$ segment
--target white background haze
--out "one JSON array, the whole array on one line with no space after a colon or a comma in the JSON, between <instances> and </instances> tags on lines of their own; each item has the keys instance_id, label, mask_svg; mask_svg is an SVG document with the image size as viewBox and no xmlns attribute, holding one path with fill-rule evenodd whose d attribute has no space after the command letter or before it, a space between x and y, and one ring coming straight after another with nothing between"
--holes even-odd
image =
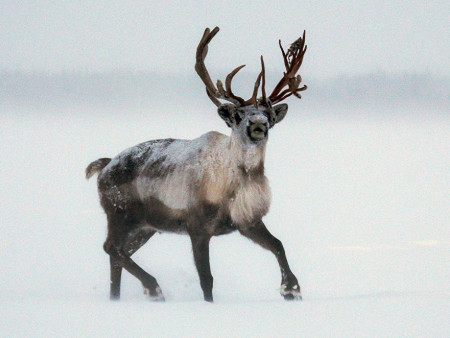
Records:
<instances>
[{"instance_id":1,"label":"white background haze","mask_svg":"<svg viewBox=\"0 0 450 338\"><path fill-rule=\"evenodd\" d=\"M385 336L445 337L450 333L450 160L449 1L385 1L282 1L208 2L98 1L1 1L0 6L0 178L0 272L0 335L5 337L102 336L274 337ZM213 238L211 246L215 304L204 303L187 236L155 235L133 258L159 281L167 300L164 304L148 302L138 281L124 271L121 302L109 302L109 260L102 247L106 234L106 220L98 202L95 180L84 180L84 168L99 157L113 157L127 147L155 138L194 138L210 130L230 133L205 95L204 88L193 69L195 49L206 26L222 28L212 43L206 63L213 79L224 78L231 69L246 62L248 66L235 79L236 93L248 97L259 69L259 55L264 54L268 71L268 92L282 75L282 60L277 44L280 37L286 46L306 29L308 49L300 74L309 87L302 100L288 99L289 115L270 132L265 169L272 186L273 202L265 221L272 233L283 242L292 269L299 279L305 300L286 303L279 294L280 274L274 256L237 234Z\"/></svg>"}]
</instances>

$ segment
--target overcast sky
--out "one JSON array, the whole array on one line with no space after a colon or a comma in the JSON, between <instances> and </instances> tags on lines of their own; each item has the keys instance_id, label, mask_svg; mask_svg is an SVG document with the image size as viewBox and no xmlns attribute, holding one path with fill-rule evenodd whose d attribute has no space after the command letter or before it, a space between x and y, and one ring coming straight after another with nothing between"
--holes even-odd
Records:
<instances>
[{"instance_id":1,"label":"overcast sky","mask_svg":"<svg viewBox=\"0 0 450 338\"><path fill-rule=\"evenodd\" d=\"M211 44L207 62L211 74L215 70L230 70L241 64L247 64L248 70L255 72L259 70L259 55L263 53L268 70L281 70L282 64L278 44L279 37L285 45L295 40L306 28L308 49L301 74L318 78L342 74L352 75L380 71L391 73L411 72L430 73L434 75L450 75L450 31L449 27L450 1L408 1L392 0L370 1L144 1L2 1L0 3L0 70L43 71L79 71L134 70L192 73L196 47L205 27L219 26L221 30Z\"/></svg>"}]
</instances>

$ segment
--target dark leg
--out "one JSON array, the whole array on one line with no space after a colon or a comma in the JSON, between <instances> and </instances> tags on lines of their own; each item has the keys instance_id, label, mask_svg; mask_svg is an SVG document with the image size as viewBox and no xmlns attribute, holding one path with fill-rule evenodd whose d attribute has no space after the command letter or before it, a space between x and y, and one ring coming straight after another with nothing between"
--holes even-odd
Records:
<instances>
[{"instance_id":1,"label":"dark leg","mask_svg":"<svg viewBox=\"0 0 450 338\"><path fill-rule=\"evenodd\" d=\"M164 298L160 288L155 278L146 272L129 257L140 248L155 232L148 232L150 233L140 234L142 240L135 241L134 237L126 242L121 238L126 238L126 236L121 236L117 239L110 235L104 245L104 250L110 255L111 269L111 299L118 299L120 296L120 287L121 271L123 267L130 273L141 281L144 287L144 291L154 300L163 301Z\"/></svg>"},{"instance_id":2,"label":"dark leg","mask_svg":"<svg viewBox=\"0 0 450 338\"><path fill-rule=\"evenodd\" d=\"M110 298L113 300L118 300L120 297L122 266L119 261L114 256L110 256L110 269L111 273L110 278ZM140 248L157 232L154 231L150 231L146 232L141 232L134 236L131 241L127 242L125 246L125 251L129 257L136 252Z\"/></svg>"},{"instance_id":3,"label":"dark leg","mask_svg":"<svg viewBox=\"0 0 450 338\"><path fill-rule=\"evenodd\" d=\"M144 245L156 232L157 231L149 230L147 231L143 231L136 233L136 235L131 238L130 239L125 245L124 251L130 256L130 257Z\"/></svg>"},{"instance_id":4,"label":"dark leg","mask_svg":"<svg viewBox=\"0 0 450 338\"><path fill-rule=\"evenodd\" d=\"M282 277L281 288L281 293L286 300L297 299L301 299L300 288L297 279L290 269L282 243L270 233L262 221L260 221L251 226L239 229L240 233L266 249L271 251L277 258L280 268Z\"/></svg>"},{"instance_id":5,"label":"dark leg","mask_svg":"<svg viewBox=\"0 0 450 338\"><path fill-rule=\"evenodd\" d=\"M110 256L110 299L112 300L116 300L120 299L120 291L121 281L122 267L119 262L120 261L116 260L113 256Z\"/></svg>"},{"instance_id":6,"label":"dark leg","mask_svg":"<svg viewBox=\"0 0 450 338\"><path fill-rule=\"evenodd\" d=\"M199 276L201 287L203 291L204 295L204 300L209 302L213 302L213 297L212 293L213 285L213 279L210 268L209 253L209 246L210 238L209 236L194 234L190 234L192 244L195 263Z\"/></svg>"}]
</instances>

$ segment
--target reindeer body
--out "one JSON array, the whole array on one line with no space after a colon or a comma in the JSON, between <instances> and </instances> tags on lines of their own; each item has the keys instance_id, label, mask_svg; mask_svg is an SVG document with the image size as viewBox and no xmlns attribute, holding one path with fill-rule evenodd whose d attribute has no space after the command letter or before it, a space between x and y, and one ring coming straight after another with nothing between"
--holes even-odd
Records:
<instances>
[{"instance_id":1,"label":"reindeer body","mask_svg":"<svg viewBox=\"0 0 450 338\"><path fill-rule=\"evenodd\" d=\"M127 149L109 162L99 174L98 180L100 199L103 207L107 213L112 215L124 213L136 220L136 228L150 228L157 231L188 233L187 227L201 227L211 235L227 233L237 229L237 223L241 226L262 218L268 211L270 203L270 190L267 179L264 174L264 161L265 145L244 145L235 134L229 137L217 132L209 132L194 140L179 140L169 139L149 141Z\"/></svg>"},{"instance_id":2,"label":"reindeer body","mask_svg":"<svg viewBox=\"0 0 450 338\"><path fill-rule=\"evenodd\" d=\"M212 31L206 29L196 53L196 70L206 87L208 96L218 107L218 114L232 130L230 137L213 131L209 132L196 139L190 140L163 139L145 142L124 151L114 158L102 158L91 163L86 170L87 179L97 173L100 202L107 216L108 224L108 235L103 248L110 255L111 279L111 299L119 299L121 275L123 267L142 282L145 292L154 300L164 300L162 292L155 278L142 269L130 257L157 232L175 232L189 235L192 243L194 258L205 300L212 301L213 278L211 274L209 258L209 244L211 237L228 233L237 230L243 235L272 252L277 258L282 275L281 294L287 299L301 299L298 280L290 270L282 243L269 233L262 220L269 210L271 195L264 169L265 153L269 129L284 118L288 108L286 104L276 104L292 94L300 98L298 93L307 87L298 88L302 78L296 74L304 56L304 35L285 53L280 44L287 71L270 96L266 98L264 62L261 57L262 70L256 82L252 98L246 101L232 93L231 79L243 66L237 68L227 76L225 89L220 81L214 87L204 64L208 44L218 31L217 27ZM262 78L262 97L257 100L257 93ZM229 101L233 104L222 104L219 99Z\"/></svg>"}]
</instances>

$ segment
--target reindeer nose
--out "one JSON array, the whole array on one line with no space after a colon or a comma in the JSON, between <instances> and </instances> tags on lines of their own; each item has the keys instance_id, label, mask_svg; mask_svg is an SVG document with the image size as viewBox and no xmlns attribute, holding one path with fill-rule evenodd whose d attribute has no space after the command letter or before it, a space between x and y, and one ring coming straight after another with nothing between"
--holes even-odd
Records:
<instances>
[{"instance_id":1,"label":"reindeer nose","mask_svg":"<svg viewBox=\"0 0 450 338\"><path fill-rule=\"evenodd\" d=\"M261 126L265 128L266 130L268 125L267 121L260 119L256 120L253 120L255 121L249 120L249 125L250 127Z\"/></svg>"},{"instance_id":2,"label":"reindeer nose","mask_svg":"<svg viewBox=\"0 0 450 338\"><path fill-rule=\"evenodd\" d=\"M250 135L252 139L260 140L264 138L266 135L268 128L266 123L258 122L252 122L250 121L249 125L249 129Z\"/></svg>"},{"instance_id":3,"label":"reindeer nose","mask_svg":"<svg viewBox=\"0 0 450 338\"><path fill-rule=\"evenodd\" d=\"M250 120L250 130L252 131L258 129L262 129L260 130L266 131L267 129L267 124L262 122L251 122Z\"/></svg>"},{"instance_id":4,"label":"reindeer nose","mask_svg":"<svg viewBox=\"0 0 450 338\"><path fill-rule=\"evenodd\" d=\"M266 117L261 116L257 116L249 119L249 125L259 124L263 124L264 125L268 124L268 121Z\"/></svg>"}]
</instances>

